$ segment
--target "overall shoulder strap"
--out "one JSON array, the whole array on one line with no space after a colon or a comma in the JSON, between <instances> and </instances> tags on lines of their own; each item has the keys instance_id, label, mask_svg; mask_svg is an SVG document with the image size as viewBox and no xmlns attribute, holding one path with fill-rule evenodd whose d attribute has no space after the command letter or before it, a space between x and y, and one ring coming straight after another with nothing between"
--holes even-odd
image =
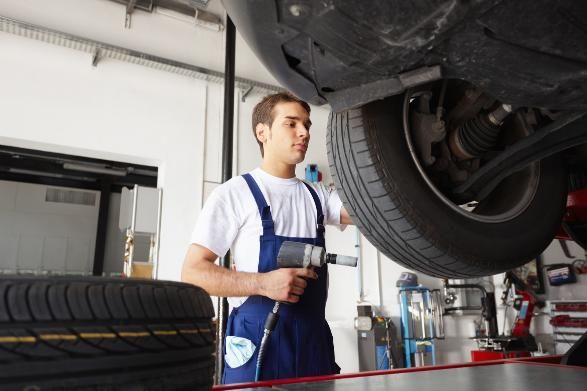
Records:
<instances>
[{"instance_id":1,"label":"overall shoulder strap","mask_svg":"<svg viewBox=\"0 0 587 391\"><path fill-rule=\"evenodd\" d=\"M302 181L310 193L314 201L316 207L317 213L317 237L321 240L324 236L324 230L325 232L324 223L324 216L321 203L319 198L316 192L313 187L306 182Z\"/></svg>"},{"instance_id":2,"label":"overall shoulder strap","mask_svg":"<svg viewBox=\"0 0 587 391\"><path fill-rule=\"evenodd\" d=\"M271 213L270 208L265 199L258 185L251 175L247 173L242 176L245 180L254 198L257 205L262 222L263 228L263 235L269 234L274 232L273 227L273 222Z\"/></svg>"}]
</instances>

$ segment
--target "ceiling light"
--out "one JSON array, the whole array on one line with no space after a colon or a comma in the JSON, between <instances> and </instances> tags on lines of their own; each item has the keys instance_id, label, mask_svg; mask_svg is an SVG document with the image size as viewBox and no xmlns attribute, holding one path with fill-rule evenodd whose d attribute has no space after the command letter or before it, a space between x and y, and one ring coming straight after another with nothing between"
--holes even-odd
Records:
<instances>
[{"instance_id":1,"label":"ceiling light","mask_svg":"<svg viewBox=\"0 0 587 391\"><path fill-rule=\"evenodd\" d=\"M120 176L127 176L127 169L112 168L108 168L103 166L94 166L81 164L71 163L64 163L63 166L64 169L79 171L95 173L102 174Z\"/></svg>"},{"instance_id":2,"label":"ceiling light","mask_svg":"<svg viewBox=\"0 0 587 391\"><path fill-rule=\"evenodd\" d=\"M19 174L23 174L41 176L51 177L58 178L62 178L65 176L64 175L56 173L52 173L34 170L23 169L15 168L10 168L9 167L8 172Z\"/></svg>"},{"instance_id":3,"label":"ceiling light","mask_svg":"<svg viewBox=\"0 0 587 391\"><path fill-rule=\"evenodd\" d=\"M16 174L32 175L37 176L56 178L63 179L78 180L88 182L95 182L96 180L95 178L85 177L79 176L67 175L56 173L34 170L23 169L15 168L8 168L8 172Z\"/></svg>"}]
</instances>

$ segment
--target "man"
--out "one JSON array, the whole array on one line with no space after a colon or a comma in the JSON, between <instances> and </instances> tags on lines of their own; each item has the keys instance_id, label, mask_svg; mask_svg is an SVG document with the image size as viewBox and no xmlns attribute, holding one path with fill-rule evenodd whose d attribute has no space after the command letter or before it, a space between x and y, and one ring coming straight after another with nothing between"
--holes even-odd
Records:
<instances>
[{"instance_id":1,"label":"man","mask_svg":"<svg viewBox=\"0 0 587 391\"><path fill-rule=\"evenodd\" d=\"M309 185L295 177L295 166L304 160L310 137L310 108L308 104L289 94L280 93L265 97L254 109L252 125L263 159L262 165L248 174L233 178L213 191L203 208L193 233L192 242L183 265L182 280L202 287L211 295L228 297L233 308L227 323L223 384L254 381L259 346L263 335L264 322L276 301L289 303L280 307L280 318L269 342L260 374L261 380L339 373L340 369L335 363L332 336L324 315L328 285L327 267L312 269L276 269L276 258L281 244L285 239L324 246L324 223L343 225L352 223L335 191L329 191L322 185ZM233 256L235 270L222 269L214 263L217 258L226 254L230 248Z\"/></svg>"}]
</instances>

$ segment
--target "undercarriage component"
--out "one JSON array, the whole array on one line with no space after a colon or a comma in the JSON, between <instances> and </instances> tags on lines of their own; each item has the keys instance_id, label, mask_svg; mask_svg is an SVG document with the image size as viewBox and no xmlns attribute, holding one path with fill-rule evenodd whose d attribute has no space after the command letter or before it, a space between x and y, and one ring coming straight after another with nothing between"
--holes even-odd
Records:
<instances>
[{"instance_id":1,"label":"undercarriage component","mask_svg":"<svg viewBox=\"0 0 587 391\"><path fill-rule=\"evenodd\" d=\"M455 195L470 192L482 198L493 190L504 178L534 162L538 161L568 148L585 143L587 143L587 132L585 132L587 121L584 117L585 113L571 113L563 116L508 148L490 161L473 174L467 181L454 190Z\"/></svg>"},{"instance_id":2,"label":"undercarriage component","mask_svg":"<svg viewBox=\"0 0 587 391\"><path fill-rule=\"evenodd\" d=\"M429 166L435 163L436 157L432 155L432 144L442 141L446 137L445 123L441 118L440 112L436 114L432 113L430 109L430 101L432 97L432 93L428 92L418 97L418 108L411 113L411 119L414 132L414 139L418 153L424 165Z\"/></svg>"},{"instance_id":3,"label":"undercarriage component","mask_svg":"<svg viewBox=\"0 0 587 391\"><path fill-rule=\"evenodd\" d=\"M483 113L476 117L466 122L450 134L449 143L451 151L456 157L462 160L470 159L481 156L486 152L492 149L496 142L500 132L503 121L512 111L512 105L502 104L495 110L487 113Z\"/></svg>"}]
</instances>

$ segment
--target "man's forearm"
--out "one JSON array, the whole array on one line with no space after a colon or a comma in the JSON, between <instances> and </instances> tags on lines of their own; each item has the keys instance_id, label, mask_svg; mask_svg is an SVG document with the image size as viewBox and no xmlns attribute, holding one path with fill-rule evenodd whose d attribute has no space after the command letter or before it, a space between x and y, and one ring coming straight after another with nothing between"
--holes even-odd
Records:
<instances>
[{"instance_id":1,"label":"man's forearm","mask_svg":"<svg viewBox=\"0 0 587 391\"><path fill-rule=\"evenodd\" d=\"M261 294L261 277L259 273L238 272L220 267L213 263L207 261L204 261L184 266L182 273L182 281L194 284L203 288L212 296L231 297L248 296Z\"/></svg>"},{"instance_id":2,"label":"man's forearm","mask_svg":"<svg viewBox=\"0 0 587 391\"><path fill-rule=\"evenodd\" d=\"M306 279L317 279L319 275L311 268L281 268L265 273L255 273L239 272L223 268L215 264L217 255L205 247L193 243L188 250L182 269L182 281L199 286L207 291L210 295L224 297L241 297L257 295L264 296L277 301L298 302L307 285Z\"/></svg>"}]
</instances>

